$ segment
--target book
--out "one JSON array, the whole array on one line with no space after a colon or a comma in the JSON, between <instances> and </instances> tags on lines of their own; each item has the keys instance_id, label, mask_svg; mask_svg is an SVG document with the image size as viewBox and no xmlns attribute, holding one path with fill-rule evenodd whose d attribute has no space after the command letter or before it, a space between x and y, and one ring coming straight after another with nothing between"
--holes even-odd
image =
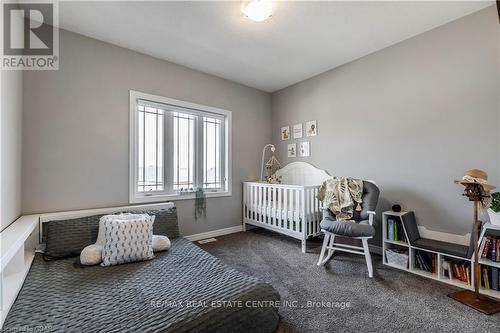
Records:
<instances>
[{"instance_id":1,"label":"book","mask_svg":"<svg viewBox=\"0 0 500 333\"><path fill-rule=\"evenodd\" d=\"M499 289L499 269L496 267L491 267L491 288L498 291Z\"/></svg>"},{"instance_id":2,"label":"book","mask_svg":"<svg viewBox=\"0 0 500 333\"><path fill-rule=\"evenodd\" d=\"M387 219L388 225L388 239L390 240L394 240L394 220L392 219Z\"/></svg>"},{"instance_id":3,"label":"book","mask_svg":"<svg viewBox=\"0 0 500 333\"><path fill-rule=\"evenodd\" d=\"M425 269L422 258L421 259L420 252L418 251L415 252L416 261L418 265L418 268L422 270L426 270Z\"/></svg>"},{"instance_id":4,"label":"book","mask_svg":"<svg viewBox=\"0 0 500 333\"><path fill-rule=\"evenodd\" d=\"M424 271L427 271L427 267L420 251L417 251L415 255L417 259L418 267L419 268Z\"/></svg>"},{"instance_id":5,"label":"book","mask_svg":"<svg viewBox=\"0 0 500 333\"><path fill-rule=\"evenodd\" d=\"M460 272L456 263L452 263L451 265L453 270L453 274L456 279L461 280L460 277Z\"/></svg>"},{"instance_id":6,"label":"book","mask_svg":"<svg viewBox=\"0 0 500 333\"><path fill-rule=\"evenodd\" d=\"M497 240L492 238L490 241L490 258L492 261L496 261L496 254Z\"/></svg>"},{"instance_id":7,"label":"book","mask_svg":"<svg viewBox=\"0 0 500 333\"><path fill-rule=\"evenodd\" d=\"M454 271L455 275L454 276L455 278L461 281L462 280L461 276L461 272L458 264L457 263L453 263Z\"/></svg>"},{"instance_id":8,"label":"book","mask_svg":"<svg viewBox=\"0 0 500 333\"><path fill-rule=\"evenodd\" d=\"M426 252L422 252L422 255L426 265L427 271L432 272L432 255L434 254Z\"/></svg>"},{"instance_id":9,"label":"book","mask_svg":"<svg viewBox=\"0 0 500 333\"><path fill-rule=\"evenodd\" d=\"M423 259L426 271L430 272L432 271L432 267L431 260L428 256L427 253L424 252L424 253L420 255L422 255L422 259Z\"/></svg>"},{"instance_id":10,"label":"book","mask_svg":"<svg viewBox=\"0 0 500 333\"><path fill-rule=\"evenodd\" d=\"M489 281L488 270L486 267L483 267L483 271L482 269L483 275L482 273L483 279L483 285L486 289L490 289Z\"/></svg>"},{"instance_id":11,"label":"book","mask_svg":"<svg viewBox=\"0 0 500 333\"><path fill-rule=\"evenodd\" d=\"M398 224L395 220L394 222L394 239L392 240L398 241Z\"/></svg>"},{"instance_id":12,"label":"book","mask_svg":"<svg viewBox=\"0 0 500 333\"><path fill-rule=\"evenodd\" d=\"M432 260L429 256L429 253L422 251L418 251L417 250L416 255L420 260L422 265L422 269L429 272L432 272Z\"/></svg>"},{"instance_id":13,"label":"book","mask_svg":"<svg viewBox=\"0 0 500 333\"><path fill-rule=\"evenodd\" d=\"M418 250L415 254L415 262L416 268L420 269L422 270L423 268L420 257L419 258L418 252Z\"/></svg>"},{"instance_id":14,"label":"book","mask_svg":"<svg viewBox=\"0 0 500 333\"><path fill-rule=\"evenodd\" d=\"M423 269L422 266L421 261L418 255L416 253L415 258L415 268L417 268L421 270Z\"/></svg>"},{"instance_id":15,"label":"book","mask_svg":"<svg viewBox=\"0 0 500 333\"><path fill-rule=\"evenodd\" d=\"M481 258L484 251L484 249L486 242L486 237L482 237L479 241L478 239L479 244L478 245L478 253L480 257L481 255Z\"/></svg>"},{"instance_id":16,"label":"book","mask_svg":"<svg viewBox=\"0 0 500 333\"><path fill-rule=\"evenodd\" d=\"M459 276L460 281L465 282L465 274L463 264L457 264L457 268L459 272L460 275Z\"/></svg>"},{"instance_id":17,"label":"book","mask_svg":"<svg viewBox=\"0 0 500 333\"><path fill-rule=\"evenodd\" d=\"M455 279L457 275L456 269L455 268L455 264L452 262L450 262L451 276L452 279Z\"/></svg>"},{"instance_id":18,"label":"book","mask_svg":"<svg viewBox=\"0 0 500 333\"><path fill-rule=\"evenodd\" d=\"M500 239L497 239L496 255L495 261L500 262Z\"/></svg>"},{"instance_id":19,"label":"book","mask_svg":"<svg viewBox=\"0 0 500 333\"><path fill-rule=\"evenodd\" d=\"M467 275L467 270L465 264L461 264L460 267L461 269L462 281L468 284L469 283Z\"/></svg>"},{"instance_id":20,"label":"book","mask_svg":"<svg viewBox=\"0 0 500 333\"><path fill-rule=\"evenodd\" d=\"M481 258L486 258L487 255L489 250L490 244L489 238L488 236L485 240L485 245L482 253L481 254Z\"/></svg>"}]
</instances>

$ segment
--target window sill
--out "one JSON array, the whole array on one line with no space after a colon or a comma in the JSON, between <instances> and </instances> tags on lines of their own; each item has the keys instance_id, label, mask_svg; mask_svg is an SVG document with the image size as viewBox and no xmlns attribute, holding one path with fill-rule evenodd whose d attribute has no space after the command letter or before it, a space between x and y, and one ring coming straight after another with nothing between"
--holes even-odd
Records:
<instances>
[{"instance_id":1,"label":"window sill","mask_svg":"<svg viewBox=\"0 0 500 333\"><path fill-rule=\"evenodd\" d=\"M169 201L188 200L192 200L196 198L196 194L193 192L181 194L162 195L142 196L134 197L130 197L129 200L131 204L136 203L140 203L163 202ZM205 192L206 198L227 197L232 196L232 191L225 191L223 192Z\"/></svg>"}]
</instances>

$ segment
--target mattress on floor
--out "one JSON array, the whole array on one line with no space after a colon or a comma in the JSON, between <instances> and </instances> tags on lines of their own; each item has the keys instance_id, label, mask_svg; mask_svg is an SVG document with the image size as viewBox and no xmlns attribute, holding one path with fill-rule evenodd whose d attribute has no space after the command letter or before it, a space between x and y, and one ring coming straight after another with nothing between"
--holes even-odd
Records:
<instances>
[{"instance_id":1,"label":"mattress on floor","mask_svg":"<svg viewBox=\"0 0 500 333\"><path fill-rule=\"evenodd\" d=\"M220 261L184 238L172 239L172 247L169 251L155 254L156 258L148 261L109 267L94 266L81 268L74 266L75 258L50 261L44 261L41 255L37 254L23 287L6 320L3 329L9 331L37 329L43 327L52 332L247 332L274 332L279 320L277 307L280 297L275 289L259 280L230 268Z\"/></svg>"}]
</instances>

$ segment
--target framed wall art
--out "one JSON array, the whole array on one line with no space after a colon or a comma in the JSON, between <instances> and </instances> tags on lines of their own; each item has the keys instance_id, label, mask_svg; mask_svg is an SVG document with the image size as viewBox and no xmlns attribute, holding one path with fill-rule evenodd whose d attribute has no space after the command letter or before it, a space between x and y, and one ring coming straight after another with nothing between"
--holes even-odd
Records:
<instances>
[{"instance_id":1,"label":"framed wall art","mask_svg":"<svg viewBox=\"0 0 500 333\"><path fill-rule=\"evenodd\" d=\"M299 156L302 157L309 157L310 155L310 143L309 141L299 142Z\"/></svg>"},{"instance_id":2,"label":"framed wall art","mask_svg":"<svg viewBox=\"0 0 500 333\"><path fill-rule=\"evenodd\" d=\"M307 121L306 124L306 135L309 136L316 136L317 134L317 121L315 120L311 120L313 121Z\"/></svg>"},{"instance_id":3,"label":"framed wall art","mask_svg":"<svg viewBox=\"0 0 500 333\"><path fill-rule=\"evenodd\" d=\"M303 134L303 128L302 123L297 124L293 125L293 139L302 138Z\"/></svg>"},{"instance_id":4,"label":"framed wall art","mask_svg":"<svg viewBox=\"0 0 500 333\"><path fill-rule=\"evenodd\" d=\"M294 144L288 144L288 150L287 148L288 157L290 158L295 157L297 156L296 147L296 143L292 143Z\"/></svg>"},{"instance_id":5,"label":"framed wall art","mask_svg":"<svg viewBox=\"0 0 500 333\"><path fill-rule=\"evenodd\" d=\"M289 140L290 138L290 126L283 126L285 127L281 127L281 140Z\"/></svg>"}]
</instances>

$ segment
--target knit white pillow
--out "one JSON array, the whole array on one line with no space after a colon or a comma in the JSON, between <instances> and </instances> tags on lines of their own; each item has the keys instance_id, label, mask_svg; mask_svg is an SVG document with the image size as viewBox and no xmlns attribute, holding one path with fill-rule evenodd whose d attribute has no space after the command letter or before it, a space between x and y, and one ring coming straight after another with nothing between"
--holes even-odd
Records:
<instances>
[{"instance_id":1,"label":"knit white pillow","mask_svg":"<svg viewBox=\"0 0 500 333\"><path fill-rule=\"evenodd\" d=\"M113 219L120 220L132 220L140 218L144 218L151 217L147 214L140 214L124 213L120 213L122 214L117 214L105 215L100 218L99 225L98 234L97 238L96 243L102 246L104 246L105 239L104 234L104 224L106 221L115 220ZM153 222L156 216L152 216Z\"/></svg>"},{"instance_id":2,"label":"knit white pillow","mask_svg":"<svg viewBox=\"0 0 500 333\"><path fill-rule=\"evenodd\" d=\"M102 261L102 251L103 247L97 244L93 244L88 246L83 249L80 255L80 261L82 265L96 265L101 263Z\"/></svg>"},{"instance_id":3,"label":"knit white pillow","mask_svg":"<svg viewBox=\"0 0 500 333\"><path fill-rule=\"evenodd\" d=\"M152 237L154 217L148 215L145 215L134 218L128 217L124 219L115 218L111 219L105 219L104 224L104 242L101 266L111 266L136 261L148 260L153 258Z\"/></svg>"}]
</instances>

